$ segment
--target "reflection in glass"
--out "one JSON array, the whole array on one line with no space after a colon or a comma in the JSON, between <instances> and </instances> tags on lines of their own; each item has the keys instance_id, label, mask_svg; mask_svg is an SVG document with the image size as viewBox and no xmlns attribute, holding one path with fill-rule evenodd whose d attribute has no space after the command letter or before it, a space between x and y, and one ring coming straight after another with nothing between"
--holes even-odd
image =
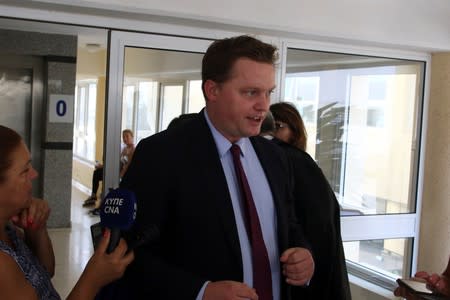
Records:
<instances>
[{"instance_id":1,"label":"reflection in glass","mask_svg":"<svg viewBox=\"0 0 450 300\"><path fill-rule=\"evenodd\" d=\"M96 80L79 80L76 82L75 97L75 104L74 133L74 155L82 159L93 162L95 161L96 139L97 97L97 84Z\"/></svg>"},{"instance_id":2,"label":"reflection in glass","mask_svg":"<svg viewBox=\"0 0 450 300\"><path fill-rule=\"evenodd\" d=\"M30 130L31 110L32 76L32 69L8 68L1 67L0 70L0 105L2 112L0 115L0 124L13 128L23 137L28 146L30 146Z\"/></svg>"},{"instance_id":3,"label":"reflection in glass","mask_svg":"<svg viewBox=\"0 0 450 300\"><path fill-rule=\"evenodd\" d=\"M352 270L361 269L370 269L384 276L394 279L405 276L404 269L408 262L405 262L405 259L408 247L412 244L410 239L385 239L383 240L372 240L358 241L344 242L345 257L350 264Z\"/></svg>"},{"instance_id":4,"label":"reflection in glass","mask_svg":"<svg viewBox=\"0 0 450 300\"><path fill-rule=\"evenodd\" d=\"M178 86L163 86L162 109L162 123L161 127L163 130L167 128L168 124L176 117L177 117L182 113L183 91L183 86L176 85Z\"/></svg>"},{"instance_id":5,"label":"reflection in glass","mask_svg":"<svg viewBox=\"0 0 450 300\"><path fill-rule=\"evenodd\" d=\"M188 97L189 101L187 114L188 113L196 113L200 111L205 105L205 100L202 91L201 87L202 81L200 80L190 80L189 83L189 90Z\"/></svg>"},{"instance_id":6,"label":"reflection in glass","mask_svg":"<svg viewBox=\"0 0 450 300\"><path fill-rule=\"evenodd\" d=\"M309 51L288 48L284 101L292 102L297 107L303 118L308 134L307 152L314 157L329 181L343 209L356 212L360 215L367 214L384 214L413 212L415 205L415 188L418 151L419 118L421 110L424 63L422 62Z\"/></svg>"},{"instance_id":7,"label":"reflection in glass","mask_svg":"<svg viewBox=\"0 0 450 300\"><path fill-rule=\"evenodd\" d=\"M135 108L135 87L132 85L128 85L124 87L124 91L122 113L122 128L125 129L130 128L134 128L133 124L135 120L134 116L136 111Z\"/></svg>"},{"instance_id":8,"label":"reflection in glass","mask_svg":"<svg viewBox=\"0 0 450 300\"><path fill-rule=\"evenodd\" d=\"M197 53L129 47L125 47L124 78L122 117L122 129L131 129L135 134L135 142L138 143L141 139L165 129L172 119L184 113L197 112L205 105L201 89L201 61L203 57L203 53Z\"/></svg>"},{"instance_id":9,"label":"reflection in glass","mask_svg":"<svg viewBox=\"0 0 450 300\"><path fill-rule=\"evenodd\" d=\"M136 127L135 134L137 142L142 139L155 133L156 129L154 124L156 124L157 116L156 118L157 106L158 83L153 81L140 81L138 87L139 94L138 97L138 105Z\"/></svg>"}]
</instances>

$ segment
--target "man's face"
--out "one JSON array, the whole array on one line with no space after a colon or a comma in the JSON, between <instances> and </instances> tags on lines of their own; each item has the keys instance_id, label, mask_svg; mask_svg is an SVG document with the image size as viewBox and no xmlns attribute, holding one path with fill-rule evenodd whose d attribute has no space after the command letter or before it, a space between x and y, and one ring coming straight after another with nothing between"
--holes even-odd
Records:
<instances>
[{"instance_id":1,"label":"man's face","mask_svg":"<svg viewBox=\"0 0 450 300\"><path fill-rule=\"evenodd\" d=\"M231 72L231 78L226 82L219 84L209 80L205 84L205 90L207 94L207 109L208 115L216 129L220 132L232 143L243 137L255 136L259 134L260 130L261 124L270 106L270 96L275 87L275 70L272 64L256 62L246 58L240 58L235 63Z\"/></svg>"}]
</instances>

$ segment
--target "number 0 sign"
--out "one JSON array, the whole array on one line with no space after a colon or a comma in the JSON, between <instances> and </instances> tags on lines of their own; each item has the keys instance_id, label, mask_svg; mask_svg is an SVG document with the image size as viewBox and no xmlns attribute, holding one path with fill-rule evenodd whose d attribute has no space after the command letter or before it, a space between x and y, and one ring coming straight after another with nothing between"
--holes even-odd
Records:
<instances>
[{"instance_id":1,"label":"number 0 sign","mask_svg":"<svg viewBox=\"0 0 450 300\"><path fill-rule=\"evenodd\" d=\"M74 95L50 95L49 102L49 123L73 123L73 117Z\"/></svg>"}]
</instances>

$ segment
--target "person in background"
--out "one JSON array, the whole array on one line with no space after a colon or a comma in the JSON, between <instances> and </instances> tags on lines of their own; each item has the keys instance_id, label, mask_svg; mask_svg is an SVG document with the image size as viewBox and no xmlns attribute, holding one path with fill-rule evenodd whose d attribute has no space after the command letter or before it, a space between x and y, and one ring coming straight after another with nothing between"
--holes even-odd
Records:
<instances>
[{"instance_id":1,"label":"person in background","mask_svg":"<svg viewBox=\"0 0 450 300\"><path fill-rule=\"evenodd\" d=\"M122 139L125 146L122 149L120 156L120 178L122 178L127 169L129 164L131 160L135 149L134 140L134 136L133 132L129 129L122 130ZM99 163L96 163L92 178L92 191L91 196L84 201L83 206L92 206L96 204L99 184L103 179L103 165Z\"/></svg>"},{"instance_id":2,"label":"person in background","mask_svg":"<svg viewBox=\"0 0 450 300\"><path fill-rule=\"evenodd\" d=\"M173 118L169 124L168 123L167 129L170 129L184 123L185 121L195 117L197 116L197 113L184 113L186 114L182 114L177 117Z\"/></svg>"},{"instance_id":3,"label":"person in background","mask_svg":"<svg viewBox=\"0 0 450 300\"><path fill-rule=\"evenodd\" d=\"M92 177L92 190L91 194L83 203L83 207L91 206L95 205L97 200L97 195L100 182L101 181L103 180L103 165L100 163L96 161L95 167Z\"/></svg>"},{"instance_id":4,"label":"person in background","mask_svg":"<svg viewBox=\"0 0 450 300\"><path fill-rule=\"evenodd\" d=\"M158 240L135 249L136 258L121 279L123 294L128 299L196 299L207 300L230 299L272 300L291 299L291 289L307 284L315 270L311 253L292 212L292 191L289 179L289 165L281 150L274 144L258 135L262 121L269 109L271 93L275 87L276 48L250 36L241 36L214 41L205 53L202 63L202 88L207 106L199 113L182 124L156 134L141 141L137 147L132 161L119 186L136 192L138 206L134 230L153 224L159 228L161 234ZM243 173L248 180L245 185ZM256 271L264 266L263 272Z\"/></svg>"},{"instance_id":5,"label":"person in background","mask_svg":"<svg viewBox=\"0 0 450 300\"><path fill-rule=\"evenodd\" d=\"M425 271L419 271L413 276L418 279L427 283L428 288L437 293L438 293L440 298L436 299L450 299L450 257L445 269L441 275L434 273L429 273ZM421 299L407 290L405 287L399 286L394 292L395 296L403 297L409 300Z\"/></svg>"},{"instance_id":6,"label":"person in background","mask_svg":"<svg viewBox=\"0 0 450 300\"><path fill-rule=\"evenodd\" d=\"M269 110L266 115L261 125L260 136L261 136L267 139L271 140L275 137L274 136L276 129L275 121L273 116L270 110Z\"/></svg>"},{"instance_id":7,"label":"person in background","mask_svg":"<svg viewBox=\"0 0 450 300\"><path fill-rule=\"evenodd\" d=\"M280 102L271 105L270 110L274 119L266 118L263 123L262 128L266 128L264 132L262 129L260 135L274 135L272 141L278 145L284 150L290 161L293 169L293 178L295 205L295 211L299 222L303 227L306 238L310 243L315 263L315 273L307 288L295 290L296 299L325 300L331 299L340 300L350 300L351 296L340 229L340 212L339 205L334 193L322 171L309 154L305 152L307 137L305 128L301 117L295 106L285 102Z\"/></svg>"},{"instance_id":8,"label":"person in background","mask_svg":"<svg viewBox=\"0 0 450 300\"><path fill-rule=\"evenodd\" d=\"M52 244L47 231L46 223L50 213L50 209L46 201L32 197L32 180L38 176L36 170L32 167L29 150L18 133L7 127L0 125L0 283L1 299L51 300L60 298L51 281L55 268L55 260ZM128 253L126 242L122 239L115 251L110 254L106 254L106 249L109 241L110 233L107 229L104 236L94 254L90 259L80 278L69 295L67 300L86 300L93 299L99 290L105 285L121 276L134 257L133 251Z\"/></svg>"},{"instance_id":9,"label":"person in background","mask_svg":"<svg viewBox=\"0 0 450 300\"><path fill-rule=\"evenodd\" d=\"M307 141L307 133L302 119L298 111L295 106L287 102L280 102L271 105L270 109L272 113L275 120L276 131L275 132L275 137L303 151L306 151Z\"/></svg>"},{"instance_id":10,"label":"person in background","mask_svg":"<svg viewBox=\"0 0 450 300\"><path fill-rule=\"evenodd\" d=\"M133 132L129 129L126 129L122 131L122 139L125 146L123 148L120 155L120 171L119 175L121 179L122 178L127 170L130 163L133 157L134 151L135 151L134 136Z\"/></svg>"}]
</instances>

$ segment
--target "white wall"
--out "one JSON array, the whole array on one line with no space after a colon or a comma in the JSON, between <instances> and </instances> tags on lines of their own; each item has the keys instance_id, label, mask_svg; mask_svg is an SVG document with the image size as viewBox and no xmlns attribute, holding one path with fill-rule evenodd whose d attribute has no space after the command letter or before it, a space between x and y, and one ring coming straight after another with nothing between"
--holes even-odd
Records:
<instances>
[{"instance_id":1,"label":"white wall","mask_svg":"<svg viewBox=\"0 0 450 300\"><path fill-rule=\"evenodd\" d=\"M329 41L338 38L362 42L377 43L417 48L428 49L434 51L443 50L450 50L450 0L382 0L372 1L350 0L234 0L221 1L207 0L129 0L125 2L121 0L34 0L32 4L55 3L86 7L107 9L111 11L134 12L149 14L156 16L171 16L197 20L252 27L262 29L281 30L295 35L312 36L317 39L324 38ZM15 0L1 1L15 3ZM71 12L78 10L72 7Z\"/></svg>"}]
</instances>

